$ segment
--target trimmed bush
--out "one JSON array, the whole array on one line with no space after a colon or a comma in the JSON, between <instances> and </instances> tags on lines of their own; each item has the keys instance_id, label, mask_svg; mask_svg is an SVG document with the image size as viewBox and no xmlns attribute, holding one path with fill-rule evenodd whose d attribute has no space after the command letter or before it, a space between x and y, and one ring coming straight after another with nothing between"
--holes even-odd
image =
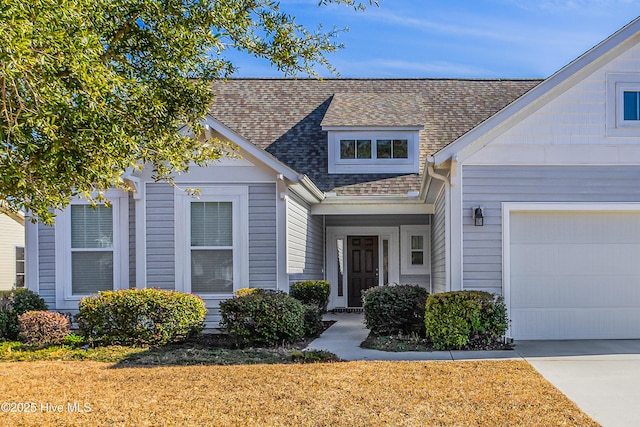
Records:
<instances>
[{"instance_id":1,"label":"trimmed bush","mask_svg":"<svg viewBox=\"0 0 640 427\"><path fill-rule=\"evenodd\" d=\"M22 314L28 311L38 311L47 310L48 308L43 299L31 290L24 288L20 288L12 291L0 292L0 338L7 340L17 340L19 331L18 322L18 317Z\"/></svg>"},{"instance_id":2,"label":"trimmed bush","mask_svg":"<svg viewBox=\"0 0 640 427\"><path fill-rule=\"evenodd\" d=\"M317 306L321 311L321 313L326 313L330 292L330 283L322 280L312 280L310 281L295 282L290 287L290 295L305 304Z\"/></svg>"},{"instance_id":3,"label":"trimmed bush","mask_svg":"<svg viewBox=\"0 0 640 427\"><path fill-rule=\"evenodd\" d=\"M163 345L184 340L202 331L207 310L203 301L199 296L173 291L154 289L129 289L123 290L101 292L97 295L83 298L80 302L77 318L80 333L93 343L103 345L119 344L126 345Z\"/></svg>"},{"instance_id":4,"label":"trimmed bush","mask_svg":"<svg viewBox=\"0 0 640 427\"><path fill-rule=\"evenodd\" d=\"M268 292L260 291L245 295L239 296L220 303L220 309L222 318L221 327L234 337L240 345L265 345L270 346L298 341L304 337L304 307L299 301L282 292Z\"/></svg>"},{"instance_id":5,"label":"trimmed bush","mask_svg":"<svg viewBox=\"0 0 640 427\"><path fill-rule=\"evenodd\" d=\"M18 336L21 341L27 344L34 345L38 345L61 344L70 332L71 323L69 317L60 313L49 311L28 311L18 316L19 335Z\"/></svg>"},{"instance_id":6,"label":"trimmed bush","mask_svg":"<svg viewBox=\"0 0 640 427\"><path fill-rule=\"evenodd\" d=\"M318 307L314 305L304 304L304 333L305 337L314 337L320 334L323 330L324 326L322 322L322 313Z\"/></svg>"},{"instance_id":7,"label":"trimmed bush","mask_svg":"<svg viewBox=\"0 0 640 427\"><path fill-rule=\"evenodd\" d=\"M429 293L426 289L416 285L386 285L370 288L363 293L363 301L365 326L375 335L391 335L400 333L407 334L416 333L424 337L424 308Z\"/></svg>"},{"instance_id":8,"label":"trimmed bush","mask_svg":"<svg viewBox=\"0 0 640 427\"><path fill-rule=\"evenodd\" d=\"M252 294L257 293L263 292L264 291L260 288L241 288L233 292L235 297L238 297Z\"/></svg>"},{"instance_id":9,"label":"trimmed bush","mask_svg":"<svg viewBox=\"0 0 640 427\"><path fill-rule=\"evenodd\" d=\"M425 324L427 336L431 339L435 349L483 348L499 340L506 332L508 325L506 307L501 296L479 291L457 291L430 295L426 303Z\"/></svg>"}]
</instances>

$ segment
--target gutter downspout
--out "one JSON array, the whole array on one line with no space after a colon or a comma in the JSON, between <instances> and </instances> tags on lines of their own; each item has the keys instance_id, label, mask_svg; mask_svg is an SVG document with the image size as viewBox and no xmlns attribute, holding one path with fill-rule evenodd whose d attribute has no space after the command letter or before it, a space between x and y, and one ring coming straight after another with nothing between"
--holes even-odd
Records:
<instances>
[{"instance_id":1,"label":"gutter downspout","mask_svg":"<svg viewBox=\"0 0 640 427\"><path fill-rule=\"evenodd\" d=\"M445 265L445 290L451 290L451 256L450 252L451 244L451 233L450 229L451 225L450 190L451 184L450 180L447 176L439 174L435 171L435 160L432 155L427 158L427 173L429 177L443 182L445 186ZM431 284L430 293L434 293L433 284L433 280L430 280Z\"/></svg>"}]
</instances>

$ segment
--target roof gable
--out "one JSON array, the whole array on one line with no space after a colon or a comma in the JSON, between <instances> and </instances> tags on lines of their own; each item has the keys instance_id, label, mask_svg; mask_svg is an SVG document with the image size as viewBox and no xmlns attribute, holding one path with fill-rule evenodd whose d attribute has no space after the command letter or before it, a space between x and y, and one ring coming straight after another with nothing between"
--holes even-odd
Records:
<instances>
[{"instance_id":1,"label":"roof gable","mask_svg":"<svg viewBox=\"0 0 640 427\"><path fill-rule=\"evenodd\" d=\"M494 139L508 130L524 119L576 85L596 70L640 43L640 17L636 19L564 67L527 93L491 117L434 154L433 159L436 166L443 164L454 156L458 156L458 160L462 161L475 153L484 147Z\"/></svg>"}]
</instances>

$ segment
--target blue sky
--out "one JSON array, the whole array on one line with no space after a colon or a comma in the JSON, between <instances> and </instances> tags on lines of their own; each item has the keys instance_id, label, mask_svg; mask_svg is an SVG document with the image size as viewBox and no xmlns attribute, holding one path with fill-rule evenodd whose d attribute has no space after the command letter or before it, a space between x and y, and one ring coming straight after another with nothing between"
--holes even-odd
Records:
<instances>
[{"instance_id":1,"label":"blue sky","mask_svg":"<svg viewBox=\"0 0 640 427\"><path fill-rule=\"evenodd\" d=\"M461 0L382 0L379 7L370 7L363 13L344 6L318 7L318 0L280 0L281 8L310 29L321 23L325 29L350 27L350 32L340 33L337 40L345 45L344 49L327 57L342 77L377 77L386 78L419 77L538 78L547 77L640 15L640 2L636 0L486 0L465 1ZM244 54L234 54L230 57L238 69L234 77L282 77L281 73L269 67L268 62L256 60ZM318 70L323 77L332 77L326 70Z\"/></svg>"}]
</instances>

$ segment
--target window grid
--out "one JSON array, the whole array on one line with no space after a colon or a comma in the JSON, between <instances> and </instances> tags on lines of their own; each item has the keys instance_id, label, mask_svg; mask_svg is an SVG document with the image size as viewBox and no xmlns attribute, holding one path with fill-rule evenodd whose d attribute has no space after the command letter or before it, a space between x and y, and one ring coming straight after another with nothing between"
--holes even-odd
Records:
<instances>
[{"instance_id":1,"label":"window grid","mask_svg":"<svg viewBox=\"0 0 640 427\"><path fill-rule=\"evenodd\" d=\"M15 246L15 287L18 288L24 287L25 279L25 264L24 251L24 247L20 246Z\"/></svg>"},{"instance_id":2,"label":"window grid","mask_svg":"<svg viewBox=\"0 0 640 427\"><path fill-rule=\"evenodd\" d=\"M369 140L341 139L339 152L341 160L362 160L393 159L408 159L409 155L408 143L408 139L379 139Z\"/></svg>"}]
</instances>

